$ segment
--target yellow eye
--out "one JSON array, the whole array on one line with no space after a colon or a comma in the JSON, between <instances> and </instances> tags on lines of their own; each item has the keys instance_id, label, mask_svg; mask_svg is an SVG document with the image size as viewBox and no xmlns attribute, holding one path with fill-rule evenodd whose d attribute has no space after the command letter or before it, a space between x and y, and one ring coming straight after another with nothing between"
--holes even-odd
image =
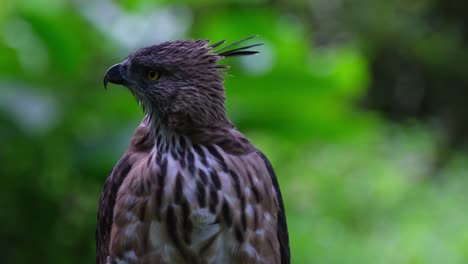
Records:
<instances>
[{"instance_id":1,"label":"yellow eye","mask_svg":"<svg viewBox=\"0 0 468 264\"><path fill-rule=\"evenodd\" d=\"M151 80L155 80L158 79L159 75L159 72L151 70L151 72L150 70L147 74L147 78Z\"/></svg>"}]
</instances>

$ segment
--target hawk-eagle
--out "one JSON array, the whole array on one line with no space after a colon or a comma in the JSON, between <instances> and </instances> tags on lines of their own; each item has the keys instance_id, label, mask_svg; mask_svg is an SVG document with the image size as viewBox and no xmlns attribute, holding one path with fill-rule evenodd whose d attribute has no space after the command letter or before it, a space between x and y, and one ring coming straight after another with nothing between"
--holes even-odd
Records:
<instances>
[{"instance_id":1,"label":"hawk-eagle","mask_svg":"<svg viewBox=\"0 0 468 264\"><path fill-rule=\"evenodd\" d=\"M209 40L187 40L166 42L140 49L128 56L124 61L109 68L104 77L104 85L111 83L126 86L141 105L145 113L145 117L132 136L129 146L108 177L99 202L96 236L97 263L139 263L143 264L174 263L290 263L288 233L283 203L277 179L270 163L264 154L250 143L248 139L237 130L226 114L223 77L226 66L217 63L224 58L258 53L248 49L260 45L257 44L235 48L242 40L220 49L224 41L209 46Z\"/></svg>"}]
</instances>

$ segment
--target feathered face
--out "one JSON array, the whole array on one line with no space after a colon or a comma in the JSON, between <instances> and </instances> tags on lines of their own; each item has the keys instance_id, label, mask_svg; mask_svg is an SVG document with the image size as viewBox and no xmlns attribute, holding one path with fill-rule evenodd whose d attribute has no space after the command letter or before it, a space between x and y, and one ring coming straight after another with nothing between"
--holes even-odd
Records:
<instances>
[{"instance_id":1,"label":"feathered face","mask_svg":"<svg viewBox=\"0 0 468 264\"><path fill-rule=\"evenodd\" d=\"M129 55L124 61L109 68L104 77L104 86L109 82L127 86L142 105L146 113L151 117L155 117L161 120L182 118L185 120L175 120L171 121L186 122L208 126L225 119L223 76L222 70L227 66L218 64L218 60L228 56L247 55L258 53L245 50L260 44L257 44L221 52L232 45L227 46L215 52L211 51L215 48L224 43L224 41L208 46L208 40L197 40L195 41L173 41L143 48ZM242 41L233 44L237 44Z\"/></svg>"}]
</instances>

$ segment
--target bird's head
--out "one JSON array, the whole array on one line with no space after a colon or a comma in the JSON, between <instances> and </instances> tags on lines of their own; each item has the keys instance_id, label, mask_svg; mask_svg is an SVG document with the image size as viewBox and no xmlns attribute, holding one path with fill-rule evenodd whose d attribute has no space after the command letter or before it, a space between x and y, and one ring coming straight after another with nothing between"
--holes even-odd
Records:
<instances>
[{"instance_id":1,"label":"bird's head","mask_svg":"<svg viewBox=\"0 0 468 264\"><path fill-rule=\"evenodd\" d=\"M104 77L104 87L110 82L128 87L142 106L150 120L178 132L186 132L191 130L228 124L224 105L225 97L223 82L223 70L227 66L218 64L219 60L225 57L254 54L258 52L247 50L260 44L257 44L235 48L231 47L251 38L237 42L215 51L214 49L225 43L222 41L209 46L208 40L179 41L166 42L140 49L130 55L122 62L114 65L108 69Z\"/></svg>"}]
</instances>

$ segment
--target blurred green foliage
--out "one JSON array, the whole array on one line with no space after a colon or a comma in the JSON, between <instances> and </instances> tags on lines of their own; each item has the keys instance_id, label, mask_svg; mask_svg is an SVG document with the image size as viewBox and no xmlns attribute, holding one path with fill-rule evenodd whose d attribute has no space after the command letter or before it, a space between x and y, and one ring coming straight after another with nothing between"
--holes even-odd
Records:
<instances>
[{"instance_id":1,"label":"blurred green foliage","mask_svg":"<svg viewBox=\"0 0 468 264\"><path fill-rule=\"evenodd\" d=\"M114 86L106 93L102 88L102 76L106 69L138 47L176 38L204 38L233 41L260 33L261 54L254 57L232 59L222 62L232 65L226 83L229 113L236 126L269 156L276 169L283 190L290 230L293 263L396 263L407 264L430 263L468 263L468 210L466 188L468 182L466 157L458 154L441 172L447 179L441 183L422 179L429 172L437 147L438 133L417 123L389 124L374 113L360 111L355 102L365 94L370 82L370 64L374 48L389 35L404 40L425 25L420 19L434 1L358 1L354 5L344 0L350 14L343 30L359 29L361 38L352 38L324 47L312 41L335 33L340 24L327 23L315 28L310 20L322 18L331 10L327 3L340 5L341 1L190 1L129 1L3 0L0 9L0 205L0 246L3 250L2 263L90 263L94 261L94 232L98 198L107 174L125 149L133 130L142 118L142 113L128 91ZM427 64L437 63L458 44L452 39L433 37L415 46ZM404 12L395 12L394 6L403 7ZM413 23L421 26L415 29L407 25ZM443 28L451 33L456 27Z\"/></svg>"}]
</instances>

